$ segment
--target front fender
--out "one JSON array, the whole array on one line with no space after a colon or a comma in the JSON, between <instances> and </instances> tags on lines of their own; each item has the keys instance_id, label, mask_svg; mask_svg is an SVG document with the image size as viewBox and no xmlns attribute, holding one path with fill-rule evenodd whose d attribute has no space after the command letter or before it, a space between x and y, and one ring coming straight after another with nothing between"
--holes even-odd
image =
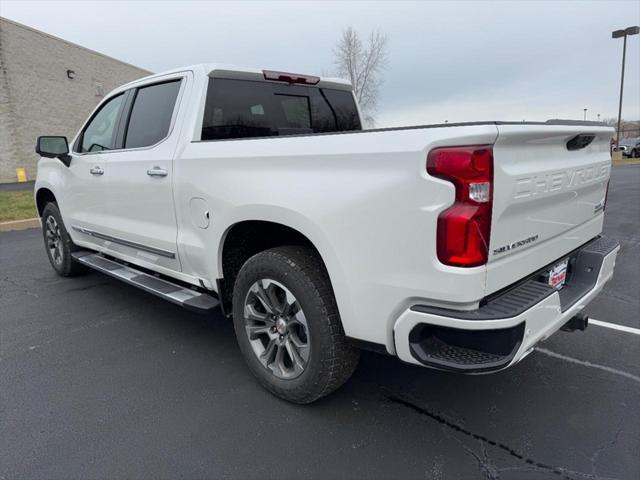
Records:
<instances>
[{"instance_id":1,"label":"front fender","mask_svg":"<svg viewBox=\"0 0 640 480\"><path fill-rule=\"evenodd\" d=\"M51 191L55 198L59 209L64 218L65 203L63 193L67 182L67 178L61 170L61 168L66 168L58 160L49 158L41 157L38 163L36 180L34 186L34 201L37 207L37 195L40 190L45 189Z\"/></svg>"}]
</instances>

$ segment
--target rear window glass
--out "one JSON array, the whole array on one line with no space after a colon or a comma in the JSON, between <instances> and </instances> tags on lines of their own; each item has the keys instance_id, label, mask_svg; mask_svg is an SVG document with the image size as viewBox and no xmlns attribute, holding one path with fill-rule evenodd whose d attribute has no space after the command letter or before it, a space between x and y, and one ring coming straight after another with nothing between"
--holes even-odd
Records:
<instances>
[{"instance_id":1,"label":"rear window glass","mask_svg":"<svg viewBox=\"0 0 640 480\"><path fill-rule=\"evenodd\" d=\"M330 89L256 81L221 79L210 79L203 120L202 140L210 140L287 135L355 130L361 130L360 122L351 92Z\"/></svg>"},{"instance_id":2,"label":"rear window glass","mask_svg":"<svg viewBox=\"0 0 640 480\"><path fill-rule=\"evenodd\" d=\"M361 127L359 116L354 104L353 96L350 92L338 90L324 89L323 92L328 102L332 107L335 114L339 130L359 130Z\"/></svg>"}]
</instances>

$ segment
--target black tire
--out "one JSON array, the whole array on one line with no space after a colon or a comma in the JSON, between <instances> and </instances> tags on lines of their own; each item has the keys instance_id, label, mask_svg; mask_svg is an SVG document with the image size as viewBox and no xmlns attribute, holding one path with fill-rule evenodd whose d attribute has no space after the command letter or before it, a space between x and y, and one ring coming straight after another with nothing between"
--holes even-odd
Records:
<instances>
[{"instance_id":1,"label":"black tire","mask_svg":"<svg viewBox=\"0 0 640 480\"><path fill-rule=\"evenodd\" d=\"M282 399L299 404L311 403L333 392L348 380L356 368L360 352L345 337L329 278L323 264L313 249L300 246L285 246L264 251L253 256L242 266L235 283L233 293L233 315L234 327L240 349L249 368L264 388ZM249 338L245 316L245 303L256 284L263 285L262 279L269 279L282 286L293 295L296 309L301 310L306 323L304 335L308 347L306 364L296 378L280 378L260 361ZM277 336L276 327L271 327L271 332ZM283 310L287 309L285 300L284 302Z\"/></svg>"},{"instance_id":2,"label":"black tire","mask_svg":"<svg viewBox=\"0 0 640 480\"><path fill-rule=\"evenodd\" d=\"M59 210L56 203L50 202L45 207L41 216L42 224L42 231L47 255L52 266L58 275L65 277L69 277L79 275L86 272L86 268L73 260L71 253L78 249L71 240L65 227ZM52 232L57 229L57 237L56 244L59 248L52 249Z\"/></svg>"},{"instance_id":3,"label":"black tire","mask_svg":"<svg viewBox=\"0 0 640 480\"><path fill-rule=\"evenodd\" d=\"M640 151L636 149L633 149L631 153L631 157L634 158L639 158L640 156Z\"/></svg>"}]
</instances>

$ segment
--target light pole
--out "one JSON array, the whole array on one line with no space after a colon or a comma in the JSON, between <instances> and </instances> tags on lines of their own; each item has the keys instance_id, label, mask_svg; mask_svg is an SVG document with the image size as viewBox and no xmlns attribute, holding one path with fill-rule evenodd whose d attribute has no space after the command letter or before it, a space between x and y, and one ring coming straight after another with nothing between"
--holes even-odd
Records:
<instances>
[{"instance_id":1,"label":"light pole","mask_svg":"<svg viewBox=\"0 0 640 480\"><path fill-rule=\"evenodd\" d=\"M612 34L612 38L616 39L617 38L624 37L623 47L622 68L621 75L620 94L619 103L618 120L616 138L616 147L618 147L619 143L621 123L621 114L623 94L624 78L625 64L626 52L627 36L636 34L640 33L640 26L633 26L625 29L613 31Z\"/></svg>"},{"instance_id":2,"label":"light pole","mask_svg":"<svg viewBox=\"0 0 640 480\"><path fill-rule=\"evenodd\" d=\"M586 121L587 109L588 108L584 108L583 111L584 111L584 115L583 120Z\"/></svg>"}]
</instances>

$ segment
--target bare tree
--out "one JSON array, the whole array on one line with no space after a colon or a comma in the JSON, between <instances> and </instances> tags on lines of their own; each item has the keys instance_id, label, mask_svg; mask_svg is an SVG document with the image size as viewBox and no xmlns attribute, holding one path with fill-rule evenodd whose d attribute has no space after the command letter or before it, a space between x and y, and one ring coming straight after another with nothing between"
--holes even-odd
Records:
<instances>
[{"instance_id":1,"label":"bare tree","mask_svg":"<svg viewBox=\"0 0 640 480\"><path fill-rule=\"evenodd\" d=\"M341 37L333 51L335 58L334 63L337 75L350 81L353 86L354 92L364 116L365 122L371 126L375 123L375 116L379 94L379 90L382 83L381 75L386 68L388 59L387 48L387 37L379 29L371 32L365 45L358 34L351 26L342 32Z\"/></svg>"},{"instance_id":2,"label":"bare tree","mask_svg":"<svg viewBox=\"0 0 640 480\"><path fill-rule=\"evenodd\" d=\"M628 121L622 118L620 125L620 138L633 138L640 137L640 121ZM602 121L607 125L617 129L618 123L617 118L606 118Z\"/></svg>"}]
</instances>

